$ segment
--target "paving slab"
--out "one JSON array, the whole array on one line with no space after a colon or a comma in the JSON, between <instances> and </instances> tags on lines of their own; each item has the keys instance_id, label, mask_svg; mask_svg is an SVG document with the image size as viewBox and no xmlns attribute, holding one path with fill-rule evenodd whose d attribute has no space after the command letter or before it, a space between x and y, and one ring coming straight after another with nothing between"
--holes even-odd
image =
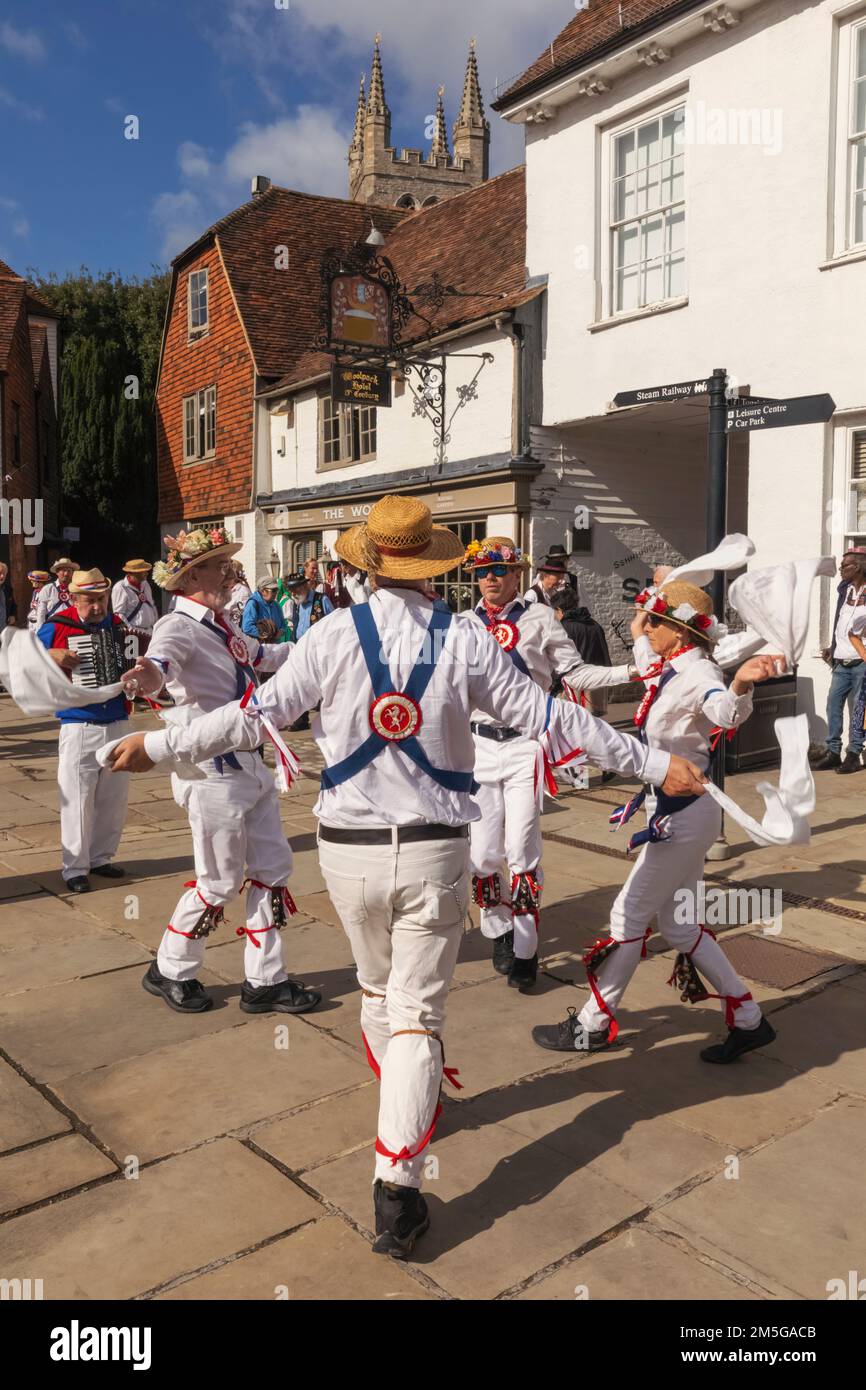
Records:
<instances>
[{"instance_id":1,"label":"paving slab","mask_svg":"<svg viewBox=\"0 0 866 1390\"><path fill-rule=\"evenodd\" d=\"M746 1260L761 1275L776 1280L804 1299L827 1299L828 1281L838 1278L847 1282L850 1268L862 1270L862 1253L866 1245L866 1205L861 1201L840 1201L840 1193L862 1190L863 1153L866 1148L866 1102L847 1097L814 1117L810 1122L741 1160L738 1179L720 1177L668 1204L659 1215L669 1228L701 1237L725 1262Z\"/></svg>"},{"instance_id":2,"label":"paving slab","mask_svg":"<svg viewBox=\"0 0 866 1390\"><path fill-rule=\"evenodd\" d=\"M148 964L151 957L139 944L109 930L102 930L77 920L65 926L53 927L53 940L35 940L27 933L19 934L16 941L0 939L0 996L15 994L126 967L137 963Z\"/></svg>"},{"instance_id":3,"label":"paving slab","mask_svg":"<svg viewBox=\"0 0 866 1390\"><path fill-rule=\"evenodd\" d=\"M47 1300L130 1299L175 1278L245 1250L274 1235L285 1232L320 1214L318 1204L273 1168L234 1140L223 1140L142 1170L136 1180L119 1179L45 1208L13 1218L3 1227L4 1271L9 1278L40 1272Z\"/></svg>"},{"instance_id":4,"label":"paving slab","mask_svg":"<svg viewBox=\"0 0 866 1390\"><path fill-rule=\"evenodd\" d=\"M70 1190L116 1171L116 1167L100 1150L81 1135L74 1132L16 1154L0 1156L0 1213L6 1213Z\"/></svg>"},{"instance_id":5,"label":"paving slab","mask_svg":"<svg viewBox=\"0 0 866 1390\"><path fill-rule=\"evenodd\" d=\"M183 1042L56 1082L56 1093L116 1155L136 1154L142 1162L258 1122L366 1080L370 1074L363 1062L322 1034L285 1014L251 1019L218 1035L186 1037ZM288 1048L274 1045L284 1039L288 1028Z\"/></svg>"},{"instance_id":6,"label":"paving slab","mask_svg":"<svg viewBox=\"0 0 866 1390\"><path fill-rule=\"evenodd\" d=\"M436 1176L424 1183L432 1227L413 1252L412 1261L454 1297L490 1299L545 1265L562 1257L639 1211L641 1203L599 1173L576 1170L573 1162L540 1141L528 1143L499 1125L486 1127L482 1136L464 1130L445 1134L433 1144L430 1157ZM369 1233L372 1225L372 1195L373 1152L370 1148L311 1171L304 1180Z\"/></svg>"},{"instance_id":7,"label":"paving slab","mask_svg":"<svg viewBox=\"0 0 866 1390\"><path fill-rule=\"evenodd\" d=\"M294 1172L301 1172L320 1163L375 1141L377 1130L379 1088L375 1078L347 1093L335 1095L283 1118L252 1129L249 1134L256 1146L266 1151Z\"/></svg>"},{"instance_id":8,"label":"paving slab","mask_svg":"<svg viewBox=\"0 0 866 1390\"><path fill-rule=\"evenodd\" d=\"M659 1300L686 1302L700 1300L727 1301L760 1301L760 1296L701 1258L696 1251L662 1238L647 1223L626 1228L614 1238L513 1296L519 1301L565 1301L578 1302Z\"/></svg>"},{"instance_id":9,"label":"paving slab","mask_svg":"<svg viewBox=\"0 0 866 1390\"><path fill-rule=\"evenodd\" d=\"M4 1061L0 1059L0 1152L17 1148L70 1130L69 1120L43 1097L39 1091Z\"/></svg>"},{"instance_id":10,"label":"paving slab","mask_svg":"<svg viewBox=\"0 0 866 1390\"><path fill-rule=\"evenodd\" d=\"M336 1217L325 1217L262 1249L233 1261L157 1297L167 1300L271 1300L278 1298L293 1301L436 1301L398 1262L372 1255L369 1242Z\"/></svg>"}]
</instances>

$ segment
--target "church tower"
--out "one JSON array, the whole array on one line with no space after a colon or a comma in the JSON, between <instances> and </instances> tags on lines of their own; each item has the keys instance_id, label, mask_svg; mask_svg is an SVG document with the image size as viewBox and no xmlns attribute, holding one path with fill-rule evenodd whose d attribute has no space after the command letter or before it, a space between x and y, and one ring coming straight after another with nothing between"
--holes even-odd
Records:
<instances>
[{"instance_id":1,"label":"church tower","mask_svg":"<svg viewBox=\"0 0 866 1390\"><path fill-rule=\"evenodd\" d=\"M485 119L475 49L475 39L471 42L459 115L453 129L454 154L449 149L443 87L439 87L435 111L427 119L425 135L429 143L427 150L413 149L397 150L391 146L391 113L386 101L381 51L381 36L376 36L368 95L362 75L353 137L349 150L349 196L352 201L413 208L430 205L489 179L490 123Z\"/></svg>"}]
</instances>

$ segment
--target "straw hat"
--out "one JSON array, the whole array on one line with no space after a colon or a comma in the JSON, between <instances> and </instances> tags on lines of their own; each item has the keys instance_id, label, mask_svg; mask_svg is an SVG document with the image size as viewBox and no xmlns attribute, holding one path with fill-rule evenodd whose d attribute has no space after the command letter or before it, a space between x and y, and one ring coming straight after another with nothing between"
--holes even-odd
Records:
<instances>
[{"instance_id":1,"label":"straw hat","mask_svg":"<svg viewBox=\"0 0 866 1390\"><path fill-rule=\"evenodd\" d=\"M27 578L32 584L39 583L44 584L50 581L50 572L43 570L34 569L28 572Z\"/></svg>"},{"instance_id":2,"label":"straw hat","mask_svg":"<svg viewBox=\"0 0 866 1390\"><path fill-rule=\"evenodd\" d=\"M510 537L502 536L491 536L479 541L471 542L465 553L464 562L466 567L473 570L494 564L500 565L505 564L511 569L530 570L530 561Z\"/></svg>"},{"instance_id":3,"label":"straw hat","mask_svg":"<svg viewBox=\"0 0 866 1390\"><path fill-rule=\"evenodd\" d=\"M123 573L145 575L154 567L149 563L142 559L133 559L124 564L123 569Z\"/></svg>"},{"instance_id":4,"label":"straw hat","mask_svg":"<svg viewBox=\"0 0 866 1390\"><path fill-rule=\"evenodd\" d=\"M75 561L67 557L57 559L50 568L52 574L57 574L60 569L68 569L74 571L78 568Z\"/></svg>"},{"instance_id":5,"label":"straw hat","mask_svg":"<svg viewBox=\"0 0 866 1390\"><path fill-rule=\"evenodd\" d=\"M85 571L76 570L71 579L68 588L70 594L97 594L106 592L111 586L111 580L104 577L99 568L93 568Z\"/></svg>"},{"instance_id":6,"label":"straw hat","mask_svg":"<svg viewBox=\"0 0 866 1390\"><path fill-rule=\"evenodd\" d=\"M168 551L165 561L158 561L153 567L153 579L158 586L168 591L175 591L184 574L196 565L216 557L231 556L243 549L242 542L231 542L224 527L212 527L206 530L201 528L189 532L180 531L176 537L167 536L163 538Z\"/></svg>"},{"instance_id":7,"label":"straw hat","mask_svg":"<svg viewBox=\"0 0 866 1390\"><path fill-rule=\"evenodd\" d=\"M685 581L675 580L658 588L645 590L637 596L635 602L637 607L648 614L655 615L691 633L699 636L711 643L717 642L728 630L719 622L713 613L711 598L702 589Z\"/></svg>"},{"instance_id":8,"label":"straw hat","mask_svg":"<svg viewBox=\"0 0 866 1390\"><path fill-rule=\"evenodd\" d=\"M366 523L350 528L337 539L335 549L340 558L372 574L395 579L421 579L444 573L456 567L464 556L464 548L456 534L445 527L433 524L430 509L416 498L389 494L372 507Z\"/></svg>"}]
</instances>

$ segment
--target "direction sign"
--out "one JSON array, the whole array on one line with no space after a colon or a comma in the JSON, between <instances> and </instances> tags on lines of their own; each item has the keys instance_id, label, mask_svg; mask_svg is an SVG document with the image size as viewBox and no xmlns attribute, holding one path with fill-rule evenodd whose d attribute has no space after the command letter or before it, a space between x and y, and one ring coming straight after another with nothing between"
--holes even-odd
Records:
<instances>
[{"instance_id":1,"label":"direction sign","mask_svg":"<svg viewBox=\"0 0 866 1390\"><path fill-rule=\"evenodd\" d=\"M665 385L655 387L617 393L613 399L613 405L620 407L654 403L687 398L708 393L708 383L706 378L699 381Z\"/></svg>"},{"instance_id":2,"label":"direction sign","mask_svg":"<svg viewBox=\"0 0 866 1390\"><path fill-rule=\"evenodd\" d=\"M829 393L778 400L742 398L726 410L726 428L728 433L740 430L762 429L828 421L834 413L835 404Z\"/></svg>"}]
</instances>

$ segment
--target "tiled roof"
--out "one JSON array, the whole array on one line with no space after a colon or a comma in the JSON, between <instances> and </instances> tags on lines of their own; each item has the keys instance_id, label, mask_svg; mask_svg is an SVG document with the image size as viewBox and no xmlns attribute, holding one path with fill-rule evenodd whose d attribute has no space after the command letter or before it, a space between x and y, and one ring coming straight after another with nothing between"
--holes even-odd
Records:
<instances>
[{"instance_id":1,"label":"tiled roof","mask_svg":"<svg viewBox=\"0 0 866 1390\"><path fill-rule=\"evenodd\" d=\"M621 0L590 0L589 6L575 15L549 46L491 105L498 111L516 99L543 87L549 82L584 64L596 54L618 46L634 37L634 31L654 27L655 22L670 13L687 12L704 0Z\"/></svg>"},{"instance_id":2,"label":"tiled roof","mask_svg":"<svg viewBox=\"0 0 866 1390\"><path fill-rule=\"evenodd\" d=\"M15 331L25 294L25 284L13 274L7 275L0 273L0 372L7 369Z\"/></svg>"},{"instance_id":3,"label":"tiled roof","mask_svg":"<svg viewBox=\"0 0 866 1390\"><path fill-rule=\"evenodd\" d=\"M415 211L396 223L383 248L410 294L437 272L442 282L462 292L460 296L448 296L439 311L424 310L425 318L413 317L403 331L404 341L425 339L512 308L541 292L525 288L525 170L522 166L430 207ZM309 347L318 326L318 266L313 268L314 294L308 297L313 314L306 340L306 347L276 384L281 389L327 371L331 358Z\"/></svg>"}]
</instances>

